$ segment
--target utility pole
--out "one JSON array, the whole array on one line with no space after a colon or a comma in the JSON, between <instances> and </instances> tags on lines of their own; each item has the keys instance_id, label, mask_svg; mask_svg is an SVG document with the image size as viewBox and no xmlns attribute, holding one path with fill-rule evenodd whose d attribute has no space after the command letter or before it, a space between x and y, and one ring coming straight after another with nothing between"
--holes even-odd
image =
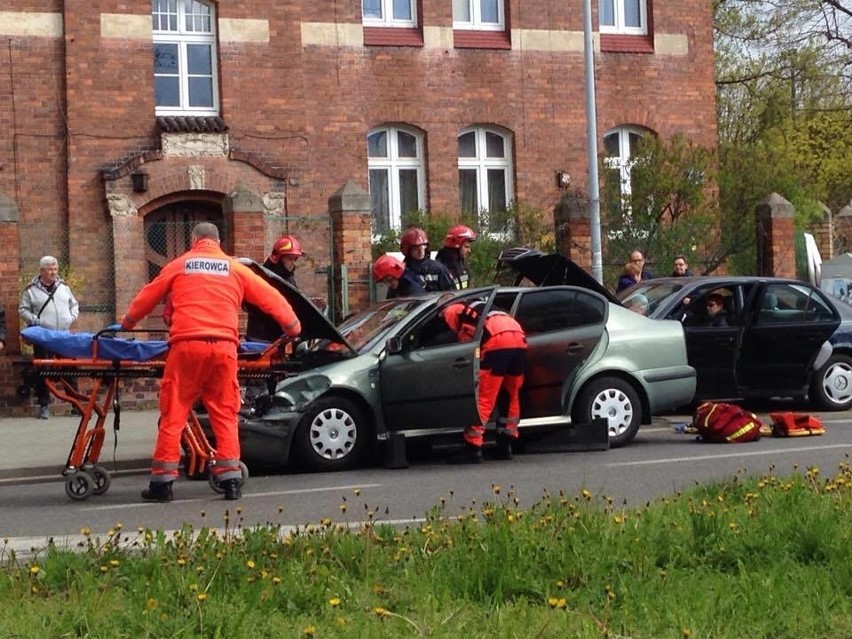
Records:
<instances>
[{"instance_id":1,"label":"utility pole","mask_svg":"<svg viewBox=\"0 0 852 639\"><path fill-rule=\"evenodd\" d=\"M603 283L600 207L600 194L598 172L598 156L595 93L595 84L592 27L591 10L591 0L582 0L584 15L584 61L587 128L589 209L592 261L592 276L598 283Z\"/></svg>"}]
</instances>

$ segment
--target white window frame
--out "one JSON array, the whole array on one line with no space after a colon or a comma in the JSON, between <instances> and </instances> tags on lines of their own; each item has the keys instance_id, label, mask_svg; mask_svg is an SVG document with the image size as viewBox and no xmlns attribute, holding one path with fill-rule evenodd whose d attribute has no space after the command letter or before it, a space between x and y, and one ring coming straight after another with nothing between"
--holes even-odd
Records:
<instances>
[{"instance_id":1,"label":"white window frame","mask_svg":"<svg viewBox=\"0 0 852 639\"><path fill-rule=\"evenodd\" d=\"M459 131L458 138L473 131L475 144L475 157L458 157L458 170L476 170L477 196L480 210L476 212L481 225L488 228L488 214L491 208L489 197L487 174L488 169L502 169L504 177L504 186L506 197L506 208L510 207L514 200L514 175L512 159L512 145L513 139L511 133L494 127L472 126ZM503 141L503 158L491 158L487 156L487 132L500 136Z\"/></svg>"},{"instance_id":2,"label":"white window frame","mask_svg":"<svg viewBox=\"0 0 852 639\"><path fill-rule=\"evenodd\" d=\"M620 176L620 190L622 198L629 198L632 192L631 176L631 172L634 162L632 158L630 144L630 135L642 136L647 132L636 127L622 126L606 132L604 139L612 135L617 135L619 151L618 156L609 156L604 158L605 167L612 169L618 169Z\"/></svg>"},{"instance_id":3,"label":"white window frame","mask_svg":"<svg viewBox=\"0 0 852 639\"><path fill-rule=\"evenodd\" d=\"M462 21L456 20L455 9L453 12L453 29L464 30L499 31L505 31L506 27L505 10L505 0L497 0L498 18L498 23L482 23L482 11L481 0L453 0L453 6L454 10L457 2L467 3L471 18L470 21Z\"/></svg>"},{"instance_id":4,"label":"white window frame","mask_svg":"<svg viewBox=\"0 0 852 639\"><path fill-rule=\"evenodd\" d=\"M363 9L363 0L362 3L362 16L363 26L370 27L412 28L417 28L417 20L418 0L408 0L410 7L411 20L397 19L393 17L394 0L380 0L382 16L379 18L365 16Z\"/></svg>"},{"instance_id":5,"label":"white window frame","mask_svg":"<svg viewBox=\"0 0 852 639\"><path fill-rule=\"evenodd\" d=\"M640 22L640 27L634 27L625 25L625 15L626 13L624 4L625 0L600 0L599 8L600 30L601 34L648 35L647 0L639 0ZM611 3L613 7L614 20L614 24L607 25L602 22L603 11L600 10L600 5L605 3Z\"/></svg>"},{"instance_id":6,"label":"white window frame","mask_svg":"<svg viewBox=\"0 0 852 639\"><path fill-rule=\"evenodd\" d=\"M400 182L400 170L416 170L417 178L417 188L418 210L424 210L426 199L425 170L425 143L423 133L412 127L401 125L391 125L373 128L369 131L365 140L376 133L385 132L388 140L388 155L384 157L370 157L368 143L368 169L367 184L371 184L370 173L375 170L383 170L388 172L389 204L389 225L391 229L398 231L402 229L402 210ZM399 131L414 137L416 146L416 158L399 157L398 142L398 135Z\"/></svg>"},{"instance_id":7,"label":"white window frame","mask_svg":"<svg viewBox=\"0 0 852 639\"><path fill-rule=\"evenodd\" d=\"M216 42L216 11L214 5L198 0L192 0L192 6L201 5L209 11L210 31L191 31L186 28L186 4L184 0L168 0L177 15L177 30L153 28L153 44L176 44L178 49L178 68L180 105L156 106L156 116L177 115L219 115L218 56ZM212 107L189 107L189 76L187 66L187 49L188 45L205 45L210 47L211 63ZM152 2L152 23L157 23L157 17L163 12L155 11L158 7Z\"/></svg>"}]
</instances>

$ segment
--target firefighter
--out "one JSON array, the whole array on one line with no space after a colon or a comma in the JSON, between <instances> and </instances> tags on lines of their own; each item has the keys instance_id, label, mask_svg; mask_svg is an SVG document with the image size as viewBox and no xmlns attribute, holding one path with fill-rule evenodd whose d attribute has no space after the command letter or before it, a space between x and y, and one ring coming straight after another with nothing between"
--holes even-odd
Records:
<instances>
[{"instance_id":1,"label":"firefighter","mask_svg":"<svg viewBox=\"0 0 852 639\"><path fill-rule=\"evenodd\" d=\"M244 298L275 318L288 335L294 337L300 333L300 323L287 301L272 287L247 267L224 253L219 245L219 231L213 223L201 222L193 228L191 249L166 265L157 277L139 291L121 321L121 328L128 331L153 310L166 295L170 295L173 313L169 336L169 347L160 392L160 423L153 455L149 487L141 492L143 500L165 502L173 500L172 484L178 474L181 435L194 402L201 396L208 411L216 443L215 461L210 470L227 500L240 499L242 479L238 433L239 386L237 377L238 315Z\"/></svg>"},{"instance_id":2,"label":"firefighter","mask_svg":"<svg viewBox=\"0 0 852 639\"><path fill-rule=\"evenodd\" d=\"M520 418L520 391L523 381L527 344L525 333L517 321L504 311L492 310L485 317L480 352L479 389L478 406L479 422L471 425L464 432L464 449L462 453L451 459L450 463L480 463L483 458L481 452L485 427L494 411L500 391L504 389L509 396L507 415L498 419L497 440L497 458L512 459L512 442L518 438L518 425ZM442 311L443 319L462 341L471 341L474 337L484 304L481 300L470 304L453 303Z\"/></svg>"},{"instance_id":3,"label":"firefighter","mask_svg":"<svg viewBox=\"0 0 852 639\"><path fill-rule=\"evenodd\" d=\"M372 270L373 278L376 283L383 283L387 285L387 299L398 297L404 297L424 295L426 291L421 284L420 279L401 262L391 255L386 254L379 257L374 264Z\"/></svg>"},{"instance_id":4,"label":"firefighter","mask_svg":"<svg viewBox=\"0 0 852 639\"><path fill-rule=\"evenodd\" d=\"M453 290L456 288L451 274L444 265L428 257L428 246L429 242L427 234L421 228L413 227L405 231L401 238L400 250L404 257L404 265L418 277L423 288L428 292Z\"/></svg>"},{"instance_id":5,"label":"firefighter","mask_svg":"<svg viewBox=\"0 0 852 639\"><path fill-rule=\"evenodd\" d=\"M437 252L435 260L444 265L450 273L457 289L466 289L469 285L469 271L466 261L472 250L472 243L477 239L477 234L470 227L463 225L456 225L449 230L445 240L444 247Z\"/></svg>"},{"instance_id":6,"label":"firefighter","mask_svg":"<svg viewBox=\"0 0 852 639\"><path fill-rule=\"evenodd\" d=\"M274 244L270 254L265 261L263 266L270 270L293 286L298 288L294 277L296 264L298 258L304 255L299 242L294 236L288 235L282 235Z\"/></svg>"}]
</instances>

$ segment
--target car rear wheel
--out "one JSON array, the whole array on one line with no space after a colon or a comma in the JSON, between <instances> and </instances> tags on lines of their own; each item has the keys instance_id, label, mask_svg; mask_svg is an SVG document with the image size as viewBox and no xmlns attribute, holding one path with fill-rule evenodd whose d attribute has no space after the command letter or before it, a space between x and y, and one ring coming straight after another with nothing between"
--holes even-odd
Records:
<instances>
[{"instance_id":1,"label":"car rear wheel","mask_svg":"<svg viewBox=\"0 0 852 639\"><path fill-rule=\"evenodd\" d=\"M352 468L362 461L369 445L370 429L362 410L348 398L331 396L317 400L309 407L301 421L295 435L294 443L295 463L306 470L323 471L334 471Z\"/></svg>"},{"instance_id":2,"label":"car rear wheel","mask_svg":"<svg viewBox=\"0 0 852 639\"><path fill-rule=\"evenodd\" d=\"M604 377L591 381L580 393L574 407L573 418L576 423L590 423L593 419L604 418L608 420L610 448L623 447L635 437L641 423L641 405L637 392L627 381L614 377Z\"/></svg>"},{"instance_id":3,"label":"car rear wheel","mask_svg":"<svg viewBox=\"0 0 852 639\"><path fill-rule=\"evenodd\" d=\"M819 409L834 411L846 410L852 407L852 358L843 354L833 354L824 366L817 371L810 389L810 398Z\"/></svg>"}]
</instances>

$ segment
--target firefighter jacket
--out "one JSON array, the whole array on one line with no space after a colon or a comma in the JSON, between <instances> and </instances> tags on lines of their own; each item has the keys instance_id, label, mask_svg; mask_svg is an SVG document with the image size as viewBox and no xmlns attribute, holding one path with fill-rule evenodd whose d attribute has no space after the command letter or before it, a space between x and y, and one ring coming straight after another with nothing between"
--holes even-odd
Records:
<instances>
[{"instance_id":1,"label":"firefighter jacket","mask_svg":"<svg viewBox=\"0 0 852 639\"><path fill-rule=\"evenodd\" d=\"M132 302L121 323L124 329L131 329L143 318L150 313L163 298L170 294L174 309L169 335L169 343L183 340L209 338L227 340L239 344L239 312L244 299L276 319L288 335L295 336L301 332L300 322L283 296L247 267L224 253L215 240L202 238L194 244L190 250L166 265L155 279L141 289Z\"/></svg>"},{"instance_id":2,"label":"firefighter jacket","mask_svg":"<svg viewBox=\"0 0 852 639\"><path fill-rule=\"evenodd\" d=\"M437 253L435 259L446 267L453 279L456 289L467 289L469 285L469 270L465 261L461 258L459 249L450 247L443 247Z\"/></svg>"},{"instance_id":3,"label":"firefighter jacket","mask_svg":"<svg viewBox=\"0 0 852 639\"><path fill-rule=\"evenodd\" d=\"M267 258L263 265L266 268L271 271L297 289L298 287L295 280L295 270L290 270L286 268L282 262L275 263L271 259Z\"/></svg>"},{"instance_id":4,"label":"firefighter jacket","mask_svg":"<svg viewBox=\"0 0 852 639\"><path fill-rule=\"evenodd\" d=\"M423 288L428 292L455 290L456 287L450 273L444 265L430 258L427 257L421 260L414 260L410 258L405 258L405 266L410 270L418 277Z\"/></svg>"},{"instance_id":5,"label":"firefighter jacket","mask_svg":"<svg viewBox=\"0 0 852 639\"><path fill-rule=\"evenodd\" d=\"M48 288L42 283L40 277L36 276L24 290L19 307L19 314L22 321L28 326L39 326L54 330L67 331L76 320L79 313L79 305L70 288L64 281L58 278L52 287Z\"/></svg>"},{"instance_id":6,"label":"firefighter jacket","mask_svg":"<svg viewBox=\"0 0 852 639\"><path fill-rule=\"evenodd\" d=\"M399 279L399 286L395 289L388 287L386 299L390 299L398 297L413 297L425 295L426 291L422 285L420 278L409 269L407 267Z\"/></svg>"}]
</instances>

